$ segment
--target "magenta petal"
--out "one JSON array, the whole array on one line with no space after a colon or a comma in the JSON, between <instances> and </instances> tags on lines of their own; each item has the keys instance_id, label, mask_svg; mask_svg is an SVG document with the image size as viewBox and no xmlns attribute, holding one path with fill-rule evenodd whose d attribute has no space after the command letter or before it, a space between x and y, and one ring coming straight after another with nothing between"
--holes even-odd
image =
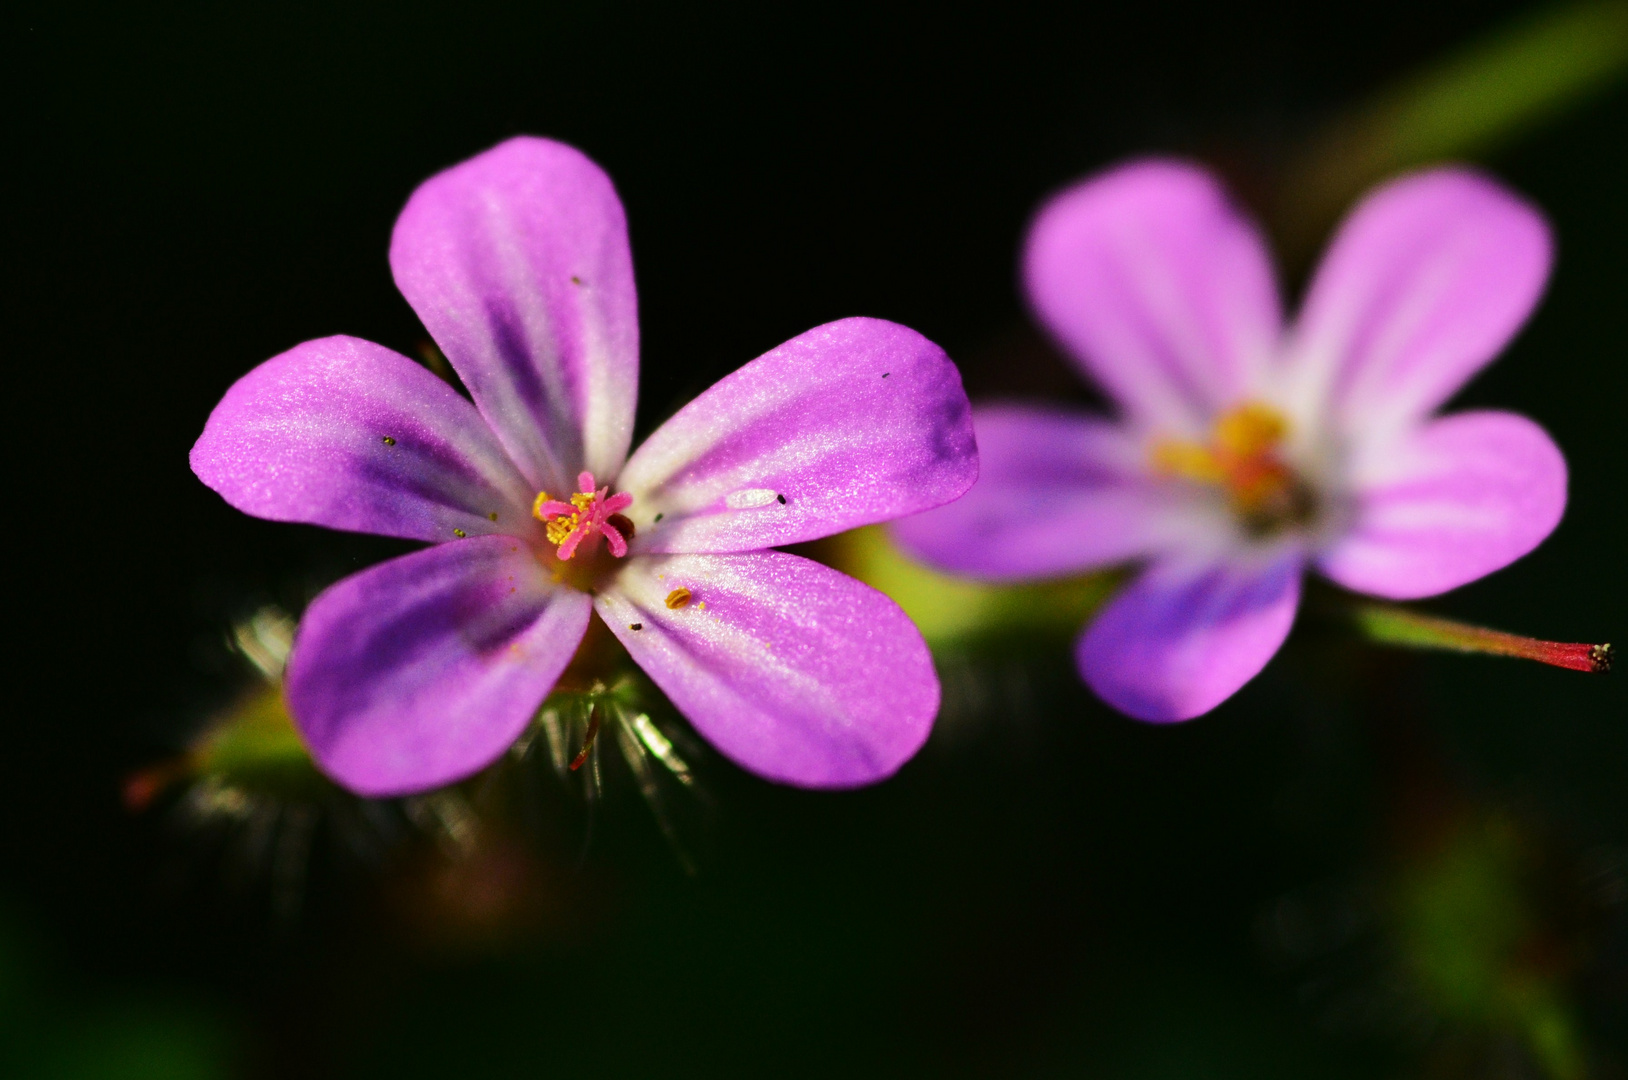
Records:
<instances>
[{"instance_id":1,"label":"magenta petal","mask_svg":"<svg viewBox=\"0 0 1628 1080\"><path fill-rule=\"evenodd\" d=\"M422 791L464 778L493 761L518 737L571 658L587 626L591 605L586 594L554 584L524 542L490 535L441 545L385 562L339 582L313 601L301 623L287 674L286 691L290 708L319 766L336 781L361 795L386 796Z\"/></svg>"},{"instance_id":2,"label":"magenta petal","mask_svg":"<svg viewBox=\"0 0 1628 1080\"><path fill-rule=\"evenodd\" d=\"M529 537L537 529L529 514L529 488L476 410L442 381L409 359L377 345L347 336L309 341L256 367L232 386L215 408L190 455L193 471L232 505L258 517L429 541L497 532Z\"/></svg>"},{"instance_id":3,"label":"magenta petal","mask_svg":"<svg viewBox=\"0 0 1628 1080\"><path fill-rule=\"evenodd\" d=\"M1380 424L1422 415L1445 401L1503 348L1527 318L1543 290L1553 258L1550 230L1537 210L1490 179L1462 169L1440 169L1398 179L1369 194L1340 228L1313 280L1290 347L1291 367L1308 380L1312 397L1328 393L1347 431L1372 430Z\"/></svg>"},{"instance_id":4,"label":"magenta petal","mask_svg":"<svg viewBox=\"0 0 1628 1080\"><path fill-rule=\"evenodd\" d=\"M1222 564L1200 570L1156 564L1111 601L1078 642L1076 660L1085 680L1107 703L1135 718L1157 722L1186 720L1214 709L1262 670L1284 641L1293 623L1300 596L1301 558L1290 551L1266 563L1252 566Z\"/></svg>"},{"instance_id":5,"label":"magenta petal","mask_svg":"<svg viewBox=\"0 0 1628 1080\"><path fill-rule=\"evenodd\" d=\"M1058 410L1012 405L975 407L974 420L980 459L979 479L963 498L941 507L895 522L890 531L909 552L945 570L987 578L1020 579L1076 572L1130 559L1153 551L1177 523L1180 506L1147 478L1144 447L1120 425Z\"/></svg>"},{"instance_id":6,"label":"magenta petal","mask_svg":"<svg viewBox=\"0 0 1628 1080\"><path fill-rule=\"evenodd\" d=\"M628 513L638 527L634 550L649 552L721 552L754 550L808 540L940 505L965 492L977 476L977 456L968 402L958 372L940 348L908 328L878 319L850 318L809 330L725 377L666 422L632 456L616 485L635 497Z\"/></svg>"},{"instance_id":7,"label":"magenta petal","mask_svg":"<svg viewBox=\"0 0 1628 1080\"><path fill-rule=\"evenodd\" d=\"M577 150L546 139L519 137L433 177L416 190L396 222L389 258L397 283L535 489L566 492L579 470L613 476L626 456L636 401L638 352L636 297L623 208L607 175Z\"/></svg>"},{"instance_id":8,"label":"magenta petal","mask_svg":"<svg viewBox=\"0 0 1628 1080\"><path fill-rule=\"evenodd\" d=\"M1353 530L1319 561L1322 572L1349 589L1395 599L1431 596L1474 580L1503 567L1534 549L1559 524L1567 498L1567 467L1561 452L1539 426L1524 417L1504 412L1486 411L1456 414L1429 423L1392 448L1358 467L1355 480L1356 518Z\"/></svg>"},{"instance_id":9,"label":"magenta petal","mask_svg":"<svg viewBox=\"0 0 1628 1080\"><path fill-rule=\"evenodd\" d=\"M929 732L939 704L939 686L929 653L916 628L891 599L825 566L779 551L740 554L633 557L614 584L596 597L595 608L636 660L698 730L727 757L764 778L804 787L840 788L872 783L892 774L919 749ZM674 611L665 601L676 588L689 589L690 601Z\"/></svg>"},{"instance_id":10,"label":"magenta petal","mask_svg":"<svg viewBox=\"0 0 1628 1080\"><path fill-rule=\"evenodd\" d=\"M1132 417L1161 426L1204 427L1214 412L1239 400L1276 351L1283 319L1268 251L1258 229L1234 207L1217 181L1198 166L1156 159L1123 166L1063 191L1042 208L1030 230L1022 265L1028 295L1041 322Z\"/></svg>"}]
</instances>

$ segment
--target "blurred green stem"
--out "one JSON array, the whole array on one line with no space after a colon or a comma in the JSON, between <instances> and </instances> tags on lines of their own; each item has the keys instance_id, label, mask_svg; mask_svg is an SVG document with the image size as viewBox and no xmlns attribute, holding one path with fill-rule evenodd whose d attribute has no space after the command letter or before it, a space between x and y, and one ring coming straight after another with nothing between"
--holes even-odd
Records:
<instances>
[{"instance_id":1,"label":"blurred green stem","mask_svg":"<svg viewBox=\"0 0 1628 1080\"><path fill-rule=\"evenodd\" d=\"M1365 189L1388 175L1435 161L1485 155L1546 118L1608 86L1628 69L1628 0L1589 0L1543 10L1505 27L1389 88L1329 126L1286 170L1277 213L1278 237L1292 264L1302 264L1348 204Z\"/></svg>"},{"instance_id":2,"label":"blurred green stem","mask_svg":"<svg viewBox=\"0 0 1628 1080\"><path fill-rule=\"evenodd\" d=\"M883 527L870 525L821 541L813 555L888 595L912 618L930 646L937 647L979 638L1042 635L1073 636L1120 582L1119 573L1101 572L1037 584L999 585L945 575L913 560L894 544Z\"/></svg>"}]
</instances>

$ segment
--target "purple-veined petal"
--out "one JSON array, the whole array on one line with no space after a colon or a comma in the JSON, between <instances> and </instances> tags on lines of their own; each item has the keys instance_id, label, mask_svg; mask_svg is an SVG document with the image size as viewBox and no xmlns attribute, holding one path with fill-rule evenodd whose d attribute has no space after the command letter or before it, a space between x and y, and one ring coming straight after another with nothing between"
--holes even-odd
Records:
<instances>
[{"instance_id":1,"label":"purple-veined petal","mask_svg":"<svg viewBox=\"0 0 1628 1080\"><path fill-rule=\"evenodd\" d=\"M486 536L440 545L383 563L338 582L313 601L301 621L287 673L286 692L290 708L318 765L339 783L364 796L389 796L425 790L466 777L499 757L519 735L570 660L587 627L591 607L588 595L554 583L525 543L508 537Z\"/></svg>"},{"instance_id":2,"label":"purple-veined petal","mask_svg":"<svg viewBox=\"0 0 1628 1080\"><path fill-rule=\"evenodd\" d=\"M888 597L830 568L780 551L724 555L635 556L595 599L596 610L641 666L703 735L728 758L764 778L804 787L844 788L875 782L894 773L925 742L939 705L939 684L925 643L906 615ZM688 589L688 601L674 609L668 599L678 589Z\"/></svg>"},{"instance_id":3,"label":"purple-veined petal","mask_svg":"<svg viewBox=\"0 0 1628 1080\"><path fill-rule=\"evenodd\" d=\"M1041 209L1030 230L1022 263L1026 290L1040 321L1134 420L1155 427L1204 430L1211 416L1242 398L1277 350L1282 324L1281 306L1268 252L1258 228L1235 208L1217 181L1197 165L1152 159L1125 165L1063 191Z\"/></svg>"},{"instance_id":4,"label":"purple-veined petal","mask_svg":"<svg viewBox=\"0 0 1628 1080\"><path fill-rule=\"evenodd\" d=\"M1397 179L1368 195L1340 228L1314 278L1288 350L1288 374L1309 409L1328 399L1345 432L1371 431L1423 415L1444 402L1503 348L1528 317L1542 292L1553 260L1550 230L1537 210L1492 180L1464 169L1439 169Z\"/></svg>"},{"instance_id":5,"label":"purple-veined petal","mask_svg":"<svg viewBox=\"0 0 1628 1080\"><path fill-rule=\"evenodd\" d=\"M616 484L635 498L627 514L637 524L636 552L722 552L755 550L813 539L941 505L966 491L977 477L977 457L969 406L958 371L940 348L907 327L877 319L851 318L817 327L770 351L723 379L678 412L636 450Z\"/></svg>"},{"instance_id":6,"label":"purple-veined petal","mask_svg":"<svg viewBox=\"0 0 1628 1080\"><path fill-rule=\"evenodd\" d=\"M1298 552L1287 550L1272 558L1248 563L1214 563L1204 568L1155 563L1108 604L1077 643L1076 659L1083 678L1112 707L1138 719L1163 723L1189 719L1214 709L1262 670L1287 637L1298 606L1302 560Z\"/></svg>"},{"instance_id":7,"label":"purple-veined petal","mask_svg":"<svg viewBox=\"0 0 1628 1080\"><path fill-rule=\"evenodd\" d=\"M414 192L396 223L389 256L394 278L535 490L567 491L580 470L613 476L626 457L636 402L638 355L636 295L624 211L608 176L578 150L555 141L519 136L429 179Z\"/></svg>"},{"instance_id":8,"label":"purple-veined petal","mask_svg":"<svg viewBox=\"0 0 1628 1080\"><path fill-rule=\"evenodd\" d=\"M973 409L980 464L979 479L962 499L893 523L891 533L909 552L944 570L992 579L1011 580L1066 574L1133 559L1164 545L1185 523L1180 502L1148 477L1145 448L1125 427L1104 420L1047 408L996 404Z\"/></svg>"},{"instance_id":9,"label":"purple-veined petal","mask_svg":"<svg viewBox=\"0 0 1628 1080\"><path fill-rule=\"evenodd\" d=\"M446 384L418 364L381 346L347 336L308 341L257 366L232 386L217 405L190 454L193 471L237 509L259 517L428 541L449 541L460 535L503 533L529 538L538 529L529 512L529 487L477 411Z\"/></svg>"},{"instance_id":10,"label":"purple-veined petal","mask_svg":"<svg viewBox=\"0 0 1628 1080\"><path fill-rule=\"evenodd\" d=\"M1338 583L1357 591L1400 600L1429 596L1460 586L1503 567L1534 549L1559 524L1567 498L1567 467L1561 452L1538 425L1521 416L1495 411L1458 413L1429 423L1392 446L1373 453L1356 466L1354 481L1355 519L1353 529L1320 559L1320 569Z\"/></svg>"}]
</instances>

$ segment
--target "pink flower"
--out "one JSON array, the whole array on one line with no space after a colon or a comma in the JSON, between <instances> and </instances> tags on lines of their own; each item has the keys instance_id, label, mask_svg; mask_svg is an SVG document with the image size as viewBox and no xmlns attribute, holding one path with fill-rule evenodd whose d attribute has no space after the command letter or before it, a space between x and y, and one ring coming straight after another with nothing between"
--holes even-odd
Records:
<instances>
[{"instance_id":1,"label":"pink flower","mask_svg":"<svg viewBox=\"0 0 1628 1080\"><path fill-rule=\"evenodd\" d=\"M978 470L968 405L957 371L940 349L910 329L876 319L848 319L813 329L754 360L681 409L629 457L639 360L635 290L623 208L606 174L576 150L554 141L518 137L430 179L415 192L396 223L389 256L395 280L472 394L473 404L408 358L348 336L309 341L258 366L226 392L190 455L195 473L236 507L257 516L426 541L435 545L345 578L313 601L301 624L285 676L288 704L318 764L343 785L370 796L419 791L463 778L499 757L527 726L597 616L705 737L738 764L773 780L813 787L857 786L890 775L922 745L938 708L939 686L923 640L901 610L881 594L820 564L770 549L940 505L967 490Z\"/></svg>"},{"instance_id":2,"label":"pink flower","mask_svg":"<svg viewBox=\"0 0 1628 1080\"><path fill-rule=\"evenodd\" d=\"M1475 580L1532 551L1557 525L1566 502L1566 463L1547 434L1524 417L1500 411L1433 413L1508 343L1539 299L1552 262L1550 231L1537 211L1490 179L1460 168L1406 175L1370 193L1341 227L1315 275L1297 319L1287 327L1262 234L1201 168L1173 161L1144 161L1123 166L1064 191L1040 210L1022 260L1025 287L1039 320L1119 408L1113 422L1054 408L989 404L974 411L982 475L962 501L897 524L894 533L910 551L947 570L995 580L1038 579L1134 561L1142 570L1082 634L1075 654L1083 677L1109 704L1145 721L1180 721L1213 709L1259 672L1282 644L1296 615L1303 569L1313 568L1350 590L1395 599L1427 597Z\"/></svg>"}]
</instances>

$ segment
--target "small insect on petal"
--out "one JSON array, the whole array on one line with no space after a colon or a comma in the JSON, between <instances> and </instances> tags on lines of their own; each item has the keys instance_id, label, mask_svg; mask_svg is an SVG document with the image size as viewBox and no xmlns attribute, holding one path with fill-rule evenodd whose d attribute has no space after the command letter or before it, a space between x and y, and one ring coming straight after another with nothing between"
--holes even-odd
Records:
<instances>
[{"instance_id":1,"label":"small insect on petal","mask_svg":"<svg viewBox=\"0 0 1628 1080\"><path fill-rule=\"evenodd\" d=\"M680 587L671 591L665 599L665 606L673 611L683 608L690 602L692 594L686 587Z\"/></svg>"}]
</instances>

